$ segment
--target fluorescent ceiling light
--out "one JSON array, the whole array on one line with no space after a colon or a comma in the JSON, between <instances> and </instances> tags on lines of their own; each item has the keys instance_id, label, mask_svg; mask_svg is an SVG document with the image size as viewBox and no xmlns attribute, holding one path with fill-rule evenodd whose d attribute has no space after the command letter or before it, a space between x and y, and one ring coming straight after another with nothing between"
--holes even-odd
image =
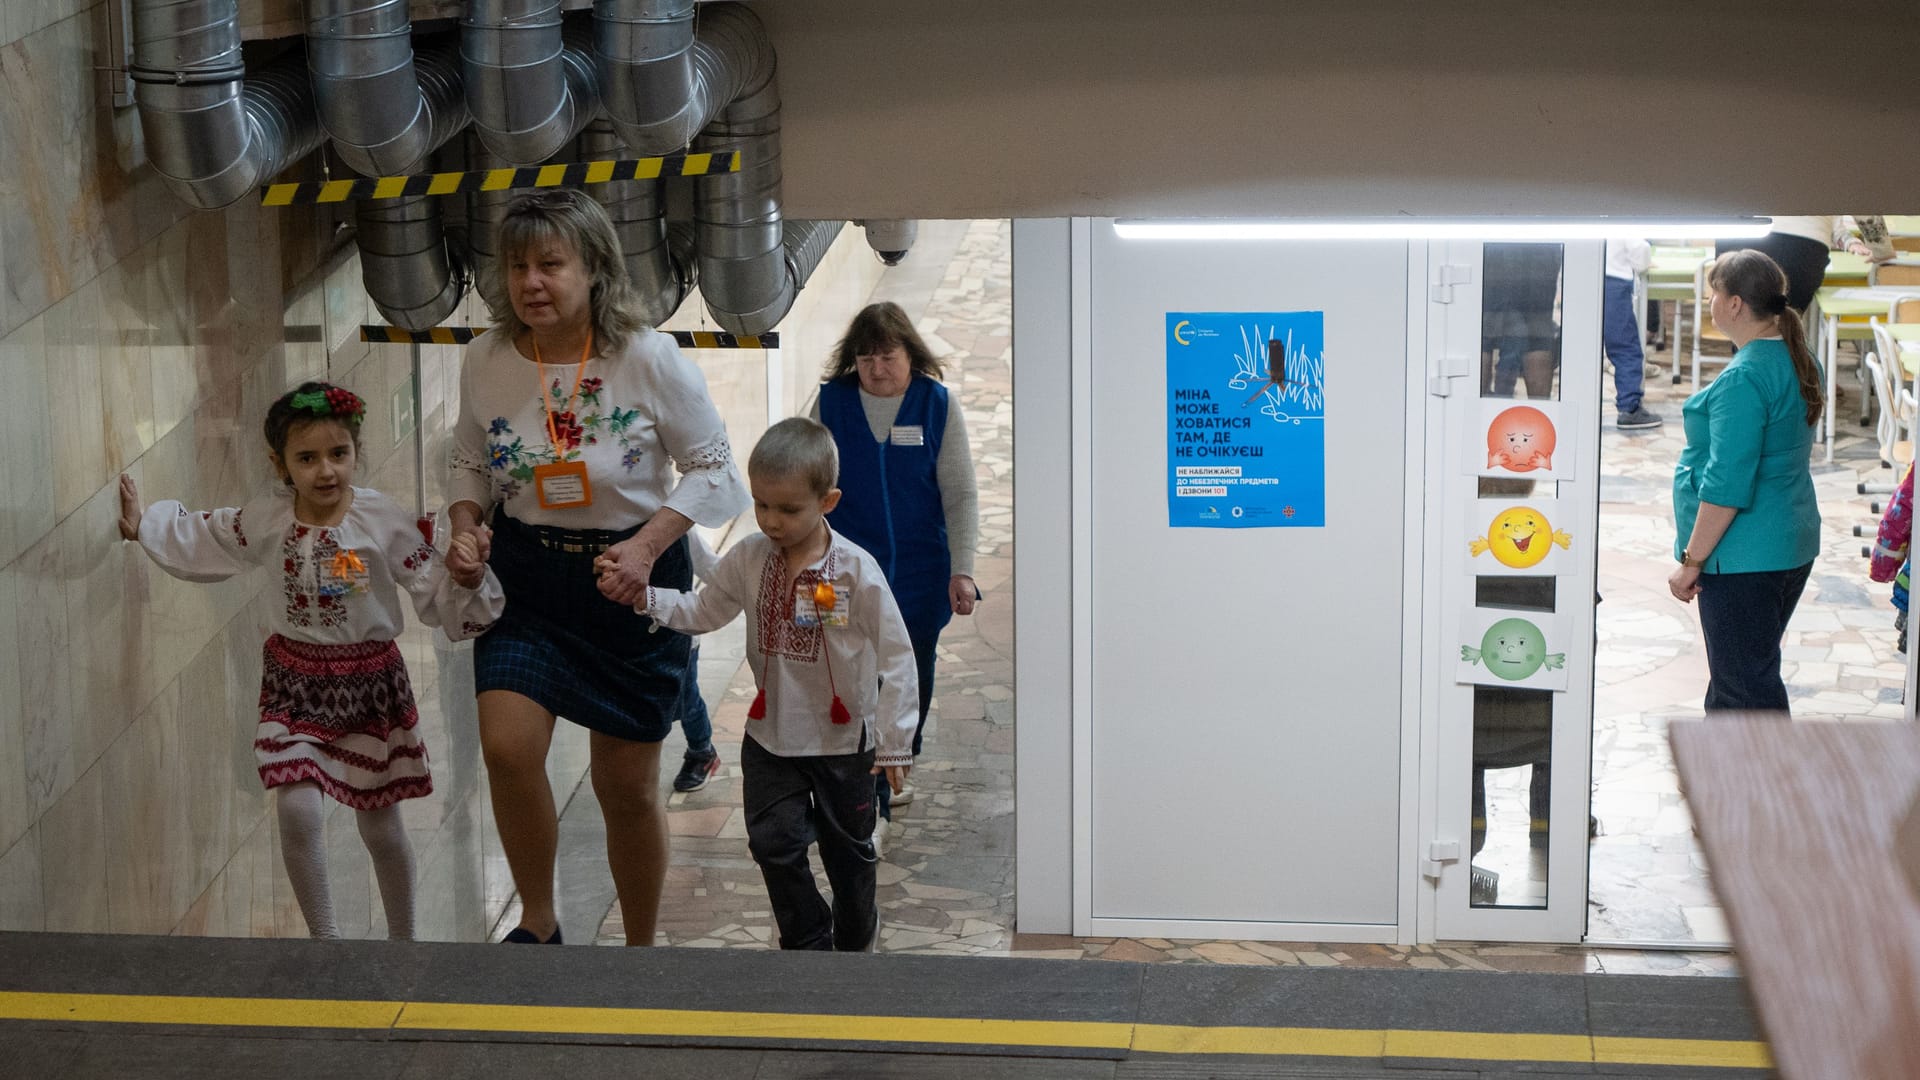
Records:
<instances>
[{"instance_id":1,"label":"fluorescent ceiling light","mask_svg":"<svg viewBox=\"0 0 1920 1080\"><path fill-rule=\"evenodd\" d=\"M1767 234L1772 219L1763 217L1673 218L1384 217L1348 219L1319 219L1311 218L1228 220L1215 219L1123 220L1114 222L1115 234L1128 239L1242 240L1585 240L1615 238L1663 239L1751 238Z\"/></svg>"}]
</instances>

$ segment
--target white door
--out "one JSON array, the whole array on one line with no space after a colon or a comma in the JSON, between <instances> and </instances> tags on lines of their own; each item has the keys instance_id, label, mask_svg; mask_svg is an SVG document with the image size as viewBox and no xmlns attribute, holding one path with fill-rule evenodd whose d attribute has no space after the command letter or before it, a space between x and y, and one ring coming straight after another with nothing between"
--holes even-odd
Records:
<instances>
[{"instance_id":1,"label":"white door","mask_svg":"<svg viewBox=\"0 0 1920 1080\"><path fill-rule=\"evenodd\" d=\"M1421 937L1430 940L1579 941L1585 930L1594 635L1600 369L1601 244L1433 244L1428 253L1428 428L1429 556L1426 586L1429 609L1439 613L1428 628L1428 697L1435 719L1423 866L1432 927L1423 911Z\"/></svg>"},{"instance_id":2,"label":"white door","mask_svg":"<svg viewBox=\"0 0 1920 1080\"><path fill-rule=\"evenodd\" d=\"M1091 556L1081 617L1090 619L1090 711L1081 725L1076 756L1089 761L1075 838L1083 857L1075 920L1078 933L1362 941L1396 941L1412 927L1412 817L1403 820L1402 778L1413 774L1416 741L1402 718L1416 715L1419 588L1408 525L1418 536L1424 399L1408 393L1425 382L1419 360L1409 361L1408 290L1424 291L1405 243L1129 241L1098 219L1086 230L1083 283L1088 332L1085 463L1091 487L1084 533Z\"/></svg>"}]
</instances>

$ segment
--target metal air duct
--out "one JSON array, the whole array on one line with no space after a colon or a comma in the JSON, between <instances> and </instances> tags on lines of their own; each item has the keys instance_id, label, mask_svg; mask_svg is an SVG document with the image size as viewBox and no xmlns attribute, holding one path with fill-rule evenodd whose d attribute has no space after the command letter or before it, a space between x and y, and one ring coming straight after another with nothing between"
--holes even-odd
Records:
<instances>
[{"instance_id":1,"label":"metal air duct","mask_svg":"<svg viewBox=\"0 0 1920 1080\"><path fill-rule=\"evenodd\" d=\"M560 0L470 0L461 27L461 52L467 104L476 130L492 155L517 166L545 162L580 132L599 110L598 82L594 72L589 31L564 24Z\"/></svg>"},{"instance_id":2,"label":"metal air duct","mask_svg":"<svg viewBox=\"0 0 1920 1080\"><path fill-rule=\"evenodd\" d=\"M762 72L771 73L774 61L771 45L756 18L724 10L738 5L706 5L696 39L695 0L594 0L594 57L607 113L622 141L638 155L669 154L684 149L720 110L746 90Z\"/></svg>"},{"instance_id":3,"label":"metal air duct","mask_svg":"<svg viewBox=\"0 0 1920 1080\"><path fill-rule=\"evenodd\" d=\"M470 194L468 205L469 260L475 285L492 316L497 319L509 310L504 278L499 269L496 249L498 228L515 193L509 189L496 190L476 190ZM470 132L467 146L468 168L477 171L508 167L508 162L492 153L476 132Z\"/></svg>"},{"instance_id":4,"label":"metal air duct","mask_svg":"<svg viewBox=\"0 0 1920 1080\"><path fill-rule=\"evenodd\" d=\"M132 0L134 52L130 69L148 157L179 199L201 209L220 208L244 198L288 165L318 148L324 136L314 114L313 94L304 58L295 53L249 76L242 61L237 0Z\"/></svg>"},{"instance_id":5,"label":"metal air duct","mask_svg":"<svg viewBox=\"0 0 1920 1080\"><path fill-rule=\"evenodd\" d=\"M442 72L417 74L407 0L307 0L307 48L317 112L343 161L355 171L371 177L413 172L434 149L467 123L458 70L450 54L439 61ZM432 92L451 86L452 96Z\"/></svg>"},{"instance_id":6,"label":"metal air duct","mask_svg":"<svg viewBox=\"0 0 1920 1080\"><path fill-rule=\"evenodd\" d=\"M692 289L695 276L691 229L679 232L685 245L676 259L664 218L662 179L644 181L620 181L594 185L587 189L606 209L613 222L632 287L648 324L657 326L675 312ZM601 160L620 157L624 150L610 122L600 119L589 125L579 141L582 160Z\"/></svg>"},{"instance_id":7,"label":"metal air duct","mask_svg":"<svg viewBox=\"0 0 1920 1080\"><path fill-rule=\"evenodd\" d=\"M355 212L364 287L380 312L391 324L409 330L425 330L436 326L457 307L465 292L466 274L447 248L440 209L434 197L421 195L357 202Z\"/></svg>"}]
</instances>

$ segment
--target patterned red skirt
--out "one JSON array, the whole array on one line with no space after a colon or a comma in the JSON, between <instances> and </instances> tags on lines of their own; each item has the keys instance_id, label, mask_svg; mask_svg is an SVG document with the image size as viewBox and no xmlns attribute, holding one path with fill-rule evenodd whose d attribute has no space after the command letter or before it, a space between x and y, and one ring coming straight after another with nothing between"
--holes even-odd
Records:
<instances>
[{"instance_id":1,"label":"patterned red skirt","mask_svg":"<svg viewBox=\"0 0 1920 1080\"><path fill-rule=\"evenodd\" d=\"M295 641L275 634L264 644L260 724L254 744L265 788L306 781L317 783L331 798L356 809L376 809L432 792L426 749L416 733L417 711L405 664L397 645L392 641L326 645Z\"/></svg>"}]
</instances>

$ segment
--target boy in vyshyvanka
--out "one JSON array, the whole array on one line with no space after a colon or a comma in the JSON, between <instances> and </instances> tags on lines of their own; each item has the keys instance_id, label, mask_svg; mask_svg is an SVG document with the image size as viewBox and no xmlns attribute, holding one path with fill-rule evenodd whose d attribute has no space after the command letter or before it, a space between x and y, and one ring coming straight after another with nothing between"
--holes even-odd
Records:
<instances>
[{"instance_id":1,"label":"boy in vyshyvanka","mask_svg":"<svg viewBox=\"0 0 1920 1080\"><path fill-rule=\"evenodd\" d=\"M783 949L862 951L871 948L877 927L874 831L876 812L872 775L883 775L896 793L911 762L911 743L919 717L917 677L911 641L880 567L870 554L833 533L824 518L837 502L837 452L831 434L818 422L792 417L771 427L749 457L748 479L760 532L727 551L697 594L651 587L638 609L671 629L695 635L716 630L746 611L748 661L758 688L740 751L749 848L764 877ZM816 838L834 898L830 905L815 885L807 851Z\"/></svg>"}]
</instances>

